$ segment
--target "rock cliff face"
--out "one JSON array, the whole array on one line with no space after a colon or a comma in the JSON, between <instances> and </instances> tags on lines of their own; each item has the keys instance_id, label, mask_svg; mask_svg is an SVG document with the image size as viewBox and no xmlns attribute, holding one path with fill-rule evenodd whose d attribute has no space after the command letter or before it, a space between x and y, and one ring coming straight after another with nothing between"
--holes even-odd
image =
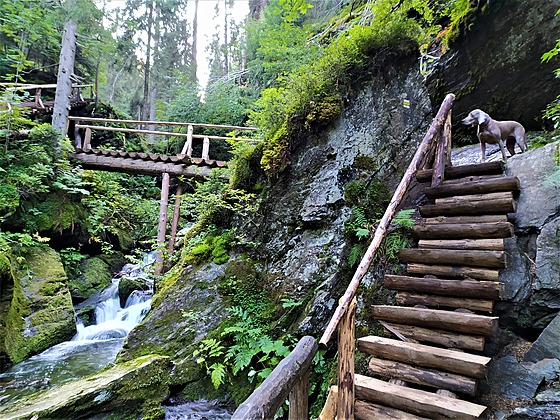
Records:
<instances>
[{"instance_id":1,"label":"rock cliff face","mask_svg":"<svg viewBox=\"0 0 560 420\"><path fill-rule=\"evenodd\" d=\"M440 103L447 92L454 92L458 97L454 109L454 122L462 118L472 109L479 108L484 110L497 120L517 120L533 131L542 128L541 118L543 109L560 93L560 80L554 77L553 70L558 67L557 62L541 63L540 59L543 53L553 48L560 32L560 18L554 14L560 7L560 1L520 0L478 2L483 6L466 32L451 47L436 65L434 71L428 79L430 93L435 103Z\"/></svg>"}]
</instances>

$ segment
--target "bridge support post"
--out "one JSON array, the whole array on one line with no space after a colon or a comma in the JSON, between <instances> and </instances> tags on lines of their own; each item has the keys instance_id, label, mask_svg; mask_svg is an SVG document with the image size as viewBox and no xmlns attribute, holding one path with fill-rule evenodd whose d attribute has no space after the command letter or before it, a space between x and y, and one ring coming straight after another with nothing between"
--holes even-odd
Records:
<instances>
[{"instance_id":1,"label":"bridge support post","mask_svg":"<svg viewBox=\"0 0 560 420\"><path fill-rule=\"evenodd\" d=\"M178 222L180 215L180 207L182 199L183 190L184 188L183 183L179 183L175 195L175 203L173 215L172 219L170 237L168 247L168 253L170 256L173 252L174 245L176 237Z\"/></svg>"},{"instance_id":2,"label":"bridge support post","mask_svg":"<svg viewBox=\"0 0 560 420\"><path fill-rule=\"evenodd\" d=\"M162 274L163 270L163 251L166 233L168 201L170 177L169 173L162 173L162 183L158 229L157 236L157 249L155 267L155 275L157 276Z\"/></svg>"},{"instance_id":3,"label":"bridge support post","mask_svg":"<svg viewBox=\"0 0 560 420\"><path fill-rule=\"evenodd\" d=\"M355 296L349 306L338 327L338 392L337 419L354 420L354 398L355 393L354 376L355 326L355 315L357 304Z\"/></svg>"},{"instance_id":4,"label":"bridge support post","mask_svg":"<svg viewBox=\"0 0 560 420\"><path fill-rule=\"evenodd\" d=\"M209 152L210 142L209 137L205 136L203 140L202 159L207 160L209 160Z\"/></svg>"}]
</instances>

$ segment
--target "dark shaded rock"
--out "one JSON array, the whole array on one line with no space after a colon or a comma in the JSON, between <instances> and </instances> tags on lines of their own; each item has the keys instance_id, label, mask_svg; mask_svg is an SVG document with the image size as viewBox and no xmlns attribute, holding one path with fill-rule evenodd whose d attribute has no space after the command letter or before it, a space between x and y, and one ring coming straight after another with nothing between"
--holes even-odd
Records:
<instances>
[{"instance_id":1,"label":"dark shaded rock","mask_svg":"<svg viewBox=\"0 0 560 420\"><path fill-rule=\"evenodd\" d=\"M539 337L533 344L526 354L524 358L525 361L536 362L543 359L552 358L556 358L560 359L560 315L557 315L554 319L544 330Z\"/></svg>"},{"instance_id":2,"label":"dark shaded rock","mask_svg":"<svg viewBox=\"0 0 560 420\"><path fill-rule=\"evenodd\" d=\"M15 274L14 281L13 295L6 321L5 348L12 362L18 362L63 341L70 339L76 332L76 328L71 298L66 282L66 276L58 253L52 249L45 246L40 248L32 248L25 257L29 269Z\"/></svg>"},{"instance_id":3,"label":"dark shaded rock","mask_svg":"<svg viewBox=\"0 0 560 420\"><path fill-rule=\"evenodd\" d=\"M148 287L144 278L135 278L124 276L119 280L118 292L119 291L120 306L123 308L126 306L127 299L133 291L138 290L142 291L147 290Z\"/></svg>"},{"instance_id":4,"label":"dark shaded rock","mask_svg":"<svg viewBox=\"0 0 560 420\"><path fill-rule=\"evenodd\" d=\"M434 103L440 103L447 92L454 92L458 97L453 113L454 121L458 122L472 109L479 108L484 110L497 120L516 120L533 130L541 128L542 110L560 93L560 79L555 78L553 72L558 63L541 63L541 55L555 46L560 30L560 19L554 16L560 5L555 1L527 0L498 1L479 2L480 7L475 20L464 35L460 36L438 63L428 82Z\"/></svg>"},{"instance_id":5,"label":"dark shaded rock","mask_svg":"<svg viewBox=\"0 0 560 420\"><path fill-rule=\"evenodd\" d=\"M75 279L71 279L68 283L74 301L81 302L91 297L96 292L105 288L111 284L112 276L107 263L99 257L92 257L81 262L80 267L81 275Z\"/></svg>"},{"instance_id":6,"label":"dark shaded rock","mask_svg":"<svg viewBox=\"0 0 560 420\"><path fill-rule=\"evenodd\" d=\"M531 364L527 364L519 363L515 357L510 355L497 359L492 360L488 367L488 380L481 385L483 392L488 392L502 396L511 399L526 398L533 398L537 390L544 378L543 372L533 370Z\"/></svg>"},{"instance_id":7,"label":"dark shaded rock","mask_svg":"<svg viewBox=\"0 0 560 420\"><path fill-rule=\"evenodd\" d=\"M535 398L536 401L542 403L560 403L560 389L553 389L551 388L537 394Z\"/></svg>"},{"instance_id":8,"label":"dark shaded rock","mask_svg":"<svg viewBox=\"0 0 560 420\"><path fill-rule=\"evenodd\" d=\"M500 299L516 302L524 301L531 295L531 283L526 280L530 278L530 263L526 257L523 249L518 246L518 238L514 237L505 239L505 250L508 256L508 266L500 272L500 280L504 285L503 293Z\"/></svg>"},{"instance_id":9,"label":"dark shaded rock","mask_svg":"<svg viewBox=\"0 0 560 420\"><path fill-rule=\"evenodd\" d=\"M536 419L543 420L556 420L560 419L560 405L556 404L552 404L550 405L542 406L538 406L520 407L515 409L512 414L506 417L507 420L532 420Z\"/></svg>"},{"instance_id":10,"label":"dark shaded rock","mask_svg":"<svg viewBox=\"0 0 560 420\"><path fill-rule=\"evenodd\" d=\"M535 278L533 287L535 291L531 303L535 306L554 309L560 309L560 216L543 225L537 240L537 250L535 262Z\"/></svg>"}]
</instances>

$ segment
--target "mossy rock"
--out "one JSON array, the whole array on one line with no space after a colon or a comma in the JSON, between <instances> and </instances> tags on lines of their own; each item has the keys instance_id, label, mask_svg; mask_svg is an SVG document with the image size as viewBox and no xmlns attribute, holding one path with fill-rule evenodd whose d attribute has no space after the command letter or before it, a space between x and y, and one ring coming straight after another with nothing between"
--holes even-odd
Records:
<instances>
[{"instance_id":1,"label":"mossy rock","mask_svg":"<svg viewBox=\"0 0 560 420\"><path fill-rule=\"evenodd\" d=\"M58 253L52 249L45 246L32 248L26 256L27 269L14 273L14 284L12 298L6 319L5 349L11 361L15 363L40 352L54 345L71 338L76 332L74 313L71 297L66 282L66 276Z\"/></svg>"},{"instance_id":2,"label":"mossy rock","mask_svg":"<svg viewBox=\"0 0 560 420\"><path fill-rule=\"evenodd\" d=\"M76 279L71 279L68 283L72 297L74 301L81 302L92 296L96 291L101 290L110 285L112 276L107 263L99 257L93 257L85 260L80 264L80 270L82 274Z\"/></svg>"},{"instance_id":3,"label":"mossy rock","mask_svg":"<svg viewBox=\"0 0 560 420\"><path fill-rule=\"evenodd\" d=\"M4 253L0 252L0 337L6 337L6 322L8 313L12 299L13 291L13 279L11 263L8 255ZM8 355L5 348L5 340L0 338L0 371L3 371L10 363Z\"/></svg>"},{"instance_id":4,"label":"mossy rock","mask_svg":"<svg viewBox=\"0 0 560 420\"><path fill-rule=\"evenodd\" d=\"M146 290L147 288L145 280L141 278L132 278L124 276L120 279L118 288L120 303L121 307L124 308L127 300L131 293L136 290Z\"/></svg>"},{"instance_id":5,"label":"mossy rock","mask_svg":"<svg viewBox=\"0 0 560 420\"><path fill-rule=\"evenodd\" d=\"M154 419L163 418L165 413L160 404L169 397L169 376L173 366L169 358L156 355L151 355L138 358L125 363L118 364L112 368L86 378L71 382L50 390L38 393L25 400L0 408L0 419L28 419L35 418L66 419L89 418L100 416L110 418L129 419Z\"/></svg>"}]
</instances>

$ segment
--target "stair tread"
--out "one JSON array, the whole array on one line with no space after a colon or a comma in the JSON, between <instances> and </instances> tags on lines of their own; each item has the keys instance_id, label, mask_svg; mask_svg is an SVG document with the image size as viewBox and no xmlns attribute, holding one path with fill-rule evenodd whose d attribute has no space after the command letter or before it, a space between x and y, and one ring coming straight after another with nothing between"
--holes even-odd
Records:
<instances>
[{"instance_id":1,"label":"stair tread","mask_svg":"<svg viewBox=\"0 0 560 420\"><path fill-rule=\"evenodd\" d=\"M413 236L419 239L499 239L513 236L513 227L511 223L507 222L494 222L492 223L438 224L430 225L417 225L412 228L412 232Z\"/></svg>"},{"instance_id":2,"label":"stair tread","mask_svg":"<svg viewBox=\"0 0 560 420\"><path fill-rule=\"evenodd\" d=\"M503 163L498 161L491 162L488 162L477 164L454 166L446 167L444 177L446 179L451 179L464 178L469 176L484 175L503 174ZM432 178L433 169L421 170L417 171L416 176L418 182L430 182Z\"/></svg>"},{"instance_id":3,"label":"stair tread","mask_svg":"<svg viewBox=\"0 0 560 420\"><path fill-rule=\"evenodd\" d=\"M407 273L413 274L443 276L465 278L469 278L487 281L497 282L499 278L499 271L494 269L489 269L465 266L432 265L428 264L409 263L407 266Z\"/></svg>"},{"instance_id":4,"label":"stair tread","mask_svg":"<svg viewBox=\"0 0 560 420\"><path fill-rule=\"evenodd\" d=\"M490 250L499 251L504 250L504 238L495 238L493 239L459 239L455 240L451 239L438 239L432 240L426 239L418 241L418 249L446 249L469 250Z\"/></svg>"},{"instance_id":5,"label":"stair tread","mask_svg":"<svg viewBox=\"0 0 560 420\"><path fill-rule=\"evenodd\" d=\"M506 255L504 251L482 250L453 250L441 248L437 249L403 248L398 251L398 257L401 262L411 262L431 264L454 265L459 265L480 267L489 268L505 268L506 264Z\"/></svg>"},{"instance_id":6,"label":"stair tread","mask_svg":"<svg viewBox=\"0 0 560 420\"><path fill-rule=\"evenodd\" d=\"M374 317L381 320L392 322L396 322L408 325L415 325L425 327L432 327L450 331L462 332L464 333L489 336L494 334L497 327L498 317L437 309L431 309L401 306L381 305L375 305L372 307Z\"/></svg>"},{"instance_id":7,"label":"stair tread","mask_svg":"<svg viewBox=\"0 0 560 420\"><path fill-rule=\"evenodd\" d=\"M355 375L356 397L363 400L371 401L392 406L394 408L410 412L416 415L427 415L431 417L442 417L460 419L475 419L480 417L487 407L462 400L448 397L425 391L405 387L389 383L362 375Z\"/></svg>"},{"instance_id":8,"label":"stair tread","mask_svg":"<svg viewBox=\"0 0 560 420\"><path fill-rule=\"evenodd\" d=\"M408 306L421 305L438 308L441 307L459 309L467 309L472 311L492 313L494 301L490 299L470 298L445 296L441 296L424 293L398 291L396 295L396 302L401 305L410 305Z\"/></svg>"},{"instance_id":9,"label":"stair tread","mask_svg":"<svg viewBox=\"0 0 560 420\"><path fill-rule=\"evenodd\" d=\"M507 192L499 192L480 194L470 194L466 195L450 196L435 198L435 205L451 203L458 204L465 202L481 202L502 199L513 199L513 193L509 191Z\"/></svg>"},{"instance_id":10,"label":"stair tread","mask_svg":"<svg viewBox=\"0 0 560 420\"><path fill-rule=\"evenodd\" d=\"M385 275L385 286L389 289L407 291L413 291L419 293L429 293L447 296L476 298L480 297L497 300L500 298L500 292L503 286L498 282L492 282L473 280L457 280L428 277L419 277L392 275Z\"/></svg>"},{"instance_id":11,"label":"stair tread","mask_svg":"<svg viewBox=\"0 0 560 420\"><path fill-rule=\"evenodd\" d=\"M425 193L428 198L433 198L466 195L491 193L504 192L519 191L519 181L518 177L508 176L498 178L494 178L485 180L451 184L436 186L438 187L428 187L425 189Z\"/></svg>"},{"instance_id":12,"label":"stair tread","mask_svg":"<svg viewBox=\"0 0 560 420\"><path fill-rule=\"evenodd\" d=\"M433 368L470 377L480 378L484 377L487 365L491 360L491 358L460 351L440 348L428 345L401 341L389 338L374 336L366 336L358 339L358 349L363 352L374 356L396 361L407 363L426 368Z\"/></svg>"},{"instance_id":13,"label":"stair tread","mask_svg":"<svg viewBox=\"0 0 560 420\"><path fill-rule=\"evenodd\" d=\"M380 420L427 420L427 417L421 417L404 411L370 402L359 400L355 400L355 418L358 420L369 420L373 419Z\"/></svg>"},{"instance_id":14,"label":"stair tread","mask_svg":"<svg viewBox=\"0 0 560 420\"><path fill-rule=\"evenodd\" d=\"M419 206L419 210L422 217L450 216L471 215L501 215L515 212L516 208L516 203L514 199L508 199L510 198L487 201L482 201L458 203L432 204L421 206Z\"/></svg>"}]
</instances>

